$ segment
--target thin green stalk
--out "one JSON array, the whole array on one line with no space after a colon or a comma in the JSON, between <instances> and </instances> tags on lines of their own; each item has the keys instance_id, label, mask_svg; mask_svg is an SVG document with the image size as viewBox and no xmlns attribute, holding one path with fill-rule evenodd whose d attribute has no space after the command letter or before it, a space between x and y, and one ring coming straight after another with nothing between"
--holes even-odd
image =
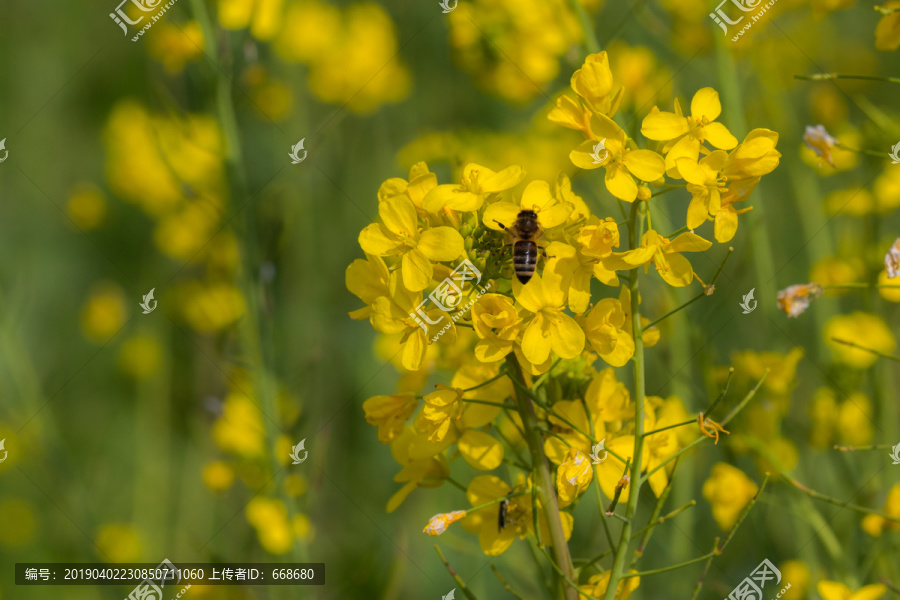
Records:
<instances>
[{"instance_id":1,"label":"thin green stalk","mask_svg":"<svg viewBox=\"0 0 900 600\"><path fill-rule=\"evenodd\" d=\"M810 497L816 499L847 509L864 514L874 514L892 522L900 523L900 518L888 515L880 511L847 502L844 502L811 489L801 483L788 475L783 473L782 475L786 481L799 490Z\"/></svg>"},{"instance_id":2,"label":"thin green stalk","mask_svg":"<svg viewBox=\"0 0 900 600\"><path fill-rule=\"evenodd\" d=\"M467 393L481 388L486 386L506 376L508 374L504 371L501 371L499 374L476 385L470 388L464 389L462 393Z\"/></svg>"},{"instance_id":3,"label":"thin green stalk","mask_svg":"<svg viewBox=\"0 0 900 600\"><path fill-rule=\"evenodd\" d=\"M891 154L886 152L875 151L866 149L860 149L849 147L839 142L834 145L846 151L873 156L881 158L892 158Z\"/></svg>"},{"instance_id":4,"label":"thin green stalk","mask_svg":"<svg viewBox=\"0 0 900 600\"><path fill-rule=\"evenodd\" d=\"M896 362L900 362L900 356L884 353L880 351L862 346L853 342L832 337L831 340L838 343L871 353L876 355Z\"/></svg>"},{"instance_id":5,"label":"thin green stalk","mask_svg":"<svg viewBox=\"0 0 900 600\"><path fill-rule=\"evenodd\" d=\"M506 590L513 596L519 600L524 600L524 598L514 590L504 577L502 576L496 567L492 562L490 567L494 574Z\"/></svg>"},{"instance_id":6,"label":"thin green stalk","mask_svg":"<svg viewBox=\"0 0 900 600\"><path fill-rule=\"evenodd\" d=\"M604 600L614 600L617 588L623 576L626 565L630 563L626 555L632 532L633 521L636 511L642 482L640 476L643 448L643 411L645 399L645 389L644 356L642 336L642 328L639 309L640 295L638 273L641 269L634 269L630 271L629 283L631 306L632 328L635 350L633 358L635 387L634 392L635 415L634 432L634 447L632 460L630 489L625 516L627 520L622 527L621 536L616 551ZM629 238L630 248L636 248L642 236L642 225L639 216L643 202L632 202L631 217L632 221L629 228Z\"/></svg>"},{"instance_id":7,"label":"thin green stalk","mask_svg":"<svg viewBox=\"0 0 900 600\"><path fill-rule=\"evenodd\" d=\"M649 329L670 316L682 310L694 302L705 296L713 295L710 290L714 290L715 283L722 271L726 262L733 252L735 248L729 247L725 256L715 272L708 285L699 293L691 299L648 324L645 329Z\"/></svg>"},{"instance_id":8,"label":"thin green stalk","mask_svg":"<svg viewBox=\"0 0 900 600\"><path fill-rule=\"evenodd\" d=\"M895 447L890 444L880 444L876 445L872 445L856 447L857 446L845 446L835 445L833 449L845 452L861 451L872 450L879 450L892 449Z\"/></svg>"},{"instance_id":9,"label":"thin green stalk","mask_svg":"<svg viewBox=\"0 0 900 600\"><path fill-rule=\"evenodd\" d=\"M441 560L448 572L465 595L470 600L477 600L477 598L474 594L468 587L464 581L450 565L437 544L435 544L434 548L438 554Z\"/></svg>"},{"instance_id":10,"label":"thin green stalk","mask_svg":"<svg viewBox=\"0 0 900 600\"><path fill-rule=\"evenodd\" d=\"M742 400L720 423L723 427L730 421L737 416L755 395L768 375L770 369L767 369L761 378ZM694 447L698 445L708 438L704 436L695 440L662 462L643 476L643 480L648 480L651 475Z\"/></svg>"},{"instance_id":11,"label":"thin green stalk","mask_svg":"<svg viewBox=\"0 0 900 600\"><path fill-rule=\"evenodd\" d=\"M567 585L566 592L573 591L576 599L579 595L591 600L599 600L599 599L578 589L578 584L569 577L565 575L560 568L545 551L543 551L550 565L563 580Z\"/></svg>"},{"instance_id":12,"label":"thin green stalk","mask_svg":"<svg viewBox=\"0 0 900 600\"><path fill-rule=\"evenodd\" d=\"M706 564L696 585L690 600L696 600L703 586L710 567L715 556L713 553L708 559ZM715 538L713 547L714 551L718 547L719 537Z\"/></svg>"},{"instance_id":13,"label":"thin green stalk","mask_svg":"<svg viewBox=\"0 0 900 600\"><path fill-rule=\"evenodd\" d=\"M579 21L585 37L585 45L589 53L592 54L600 52L600 46L595 33L593 24L586 10L579 0L570 0L570 4Z\"/></svg>"},{"instance_id":14,"label":"thin green stalk","mask_svg":"<svg viewBox=\"0 0 900 600\"><path fill-rule=\"evenodd\" d=\"M534 467L534 484L537 488L539 499L547 521L553 553L562 577L571 580L574 576L574 569L561 521L555 487L547 458L543 450L543 440L537 428L537 419L534 408L527 395L520 391L515 394L525 432L525 438L528 444ZM506 358L507 370L514 383L519 382L517 389L522 390L524 379L521 368L514 354L510 353ZM567 600L577 600L577 590L563 586L563 597Z\"/></svg>"},{"instance_id":15,"label":"thin green stalk","mask_svg":"<svg viewBox=\"0 0 900 600\"><path fill-rule=\"evenodd\" d=\"M820 81L841 79L879 81L893 83L900 83L900 78L865 75L830 73L822 73L810 75L801 75L795 74L794 78L799 80L814 81Z\"/></svg>"}]
</instances>

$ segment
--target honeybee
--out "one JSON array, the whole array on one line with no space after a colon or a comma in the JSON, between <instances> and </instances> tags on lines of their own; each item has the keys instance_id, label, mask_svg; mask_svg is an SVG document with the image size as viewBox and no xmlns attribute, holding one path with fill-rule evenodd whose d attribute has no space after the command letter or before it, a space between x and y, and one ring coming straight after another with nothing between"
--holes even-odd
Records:
<instances>
[{"instance_id":1,"label":"honeybee","mask_svg":"<svg viewBox=\"0 0 900 600\"><path fill-rule=\"evenodd\" d=\"M533 210L525 209L519 212L513 226L507 227L498 221L494 220L502 229L514 238L513 247L513 260L516 277L522 284L526 284L535 273L539 252L542 256L547 257L546 252L535 242L544 234L537 220L537 214Z\"/></svg>"}]
</instances>

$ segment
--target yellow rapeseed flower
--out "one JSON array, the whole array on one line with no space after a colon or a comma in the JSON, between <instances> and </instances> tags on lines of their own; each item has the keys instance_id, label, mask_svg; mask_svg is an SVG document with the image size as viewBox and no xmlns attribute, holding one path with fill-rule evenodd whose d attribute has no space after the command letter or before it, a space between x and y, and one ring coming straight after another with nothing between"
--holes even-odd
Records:
<instances>
[{"instance_id":1,"label":"yellow rapeseed flower","mask_svg":"<svg viewBox=\"0 0 900 600\"><path fill-rule=\"evenodd\" d=\"M228 490L233 484L235 477L234 470L226 463L222 461L215 461L206 465L203 470L202 475L203 481L209 489L215 492L220 492Z\"/></svg>"},{"instance_id":2,"label":"yellow rapeseed flower","mask_svg":"<svg viewBox=\"0 0 900 600\"><path fill-rule=\"evenodd\" d=\"M415 206L408 197L397 195L386 199L379 203L379 213L382 222L369 225L359 234L359 244L366 253L378 256L392 256L401 257L401 268L404 286L410 291L417 292L426 288L431 281L433 272L433 262L451 261L459 257L464 251L463 240L459 232L450 227L442 226L429 228L420 226Z\"/></svg>"},{"instance_id":3,"label":"yellow rapeseed flower","mask_svg":"<svg viewBox=\"0 0 900 600\"><path fill-rule=\"evenodd\" d=\"M551 351L561 358L567 359L576 357L584 349L585 337L584 332L574 319L563 312L565 297L556 279L546 280L536 274L526 285L514 284L516 299L527 312L523 316L523 334L521 342L522 352L532 365L542 366L550 360Z\"/></svg>"},{"instance_id":4,"label":"yellow rapeseed flower","mask_svg":"<svg viewBox=\"0 0 900 600\"><path fill-rule=\"evenodd\" d=\"M66 207L66 213L75 225L83 231L89 231L95 229L101 225L105 219L107 211L105 196L97 186L89 183L83 183L77 185L70 191Z\"/></svg>"},{"instance_id":5,"label":"yellow rapeseed flower","mask_svg":"<svg viewBox=\"0 0 900 600\"><path fill-rule=\"evenodd\" d=\"M137 561L141 558L143 551L143 537L133 525L124 523L110 523L102 526L97 533L95 542L104 557L108 557L112 563ZM8 514L4 517L10 518Z\"/></svg>"},{"instance_id":6,"label":"yellow rapeseed flower","mask_svg":"<svg viewBox=\"0 0 900 600\"><path fill-rule=\"evenodd\" d=\"M712 243L690 232L682 233L671 241L651 229L642 236L641 247L619 253L613 253L603 260L605 267L614 270L628 270L653 264L664 281L675 287L683 287L688 285L694 280L694 273L690 262L681 253L686 252L697 252L707 250Z\"/></svg>"},{"instance_id":7,"label":"yellow rapeseed flower","mask_svg":"<svg viewBox=\"0 0 900 600\"><path fill-rule=\"evenodd\" d=\"M729 464L720 462L714 465L709 478L705 481L702 491L703 495L712 506L713 517L722 530L727 530L731 528L744 508L758 492L758 486L739 469Z\"/></svg>"},{"instance_id":8,"label":"yellow rapeseed flower","mask_svg":"<svg viewBox=\"0 0 900 600\"><path fill-rule=\"evenodd\" d=\"M837 360L851 367L858 369L867 369L878 360L878 356L870 352L835 342L832 338L848 341L873 350L884 353L892 353L896 347L896 338L881 316L873 314L860 312L855 312L847 315L838 315L829 320L825 327L823 336L826 343L833 351Z\"/></svg>"},{"instance_id":9,"label":"yellow rapeseed flower","mask_svg":"<svg viewBox=\"0 0 900 600\"><path fill-rule=\"evenodd\" d=\"M889 0L880 6L886 12L879 21L875 30L875 48L882 51L892 51L900 48L900 0Z\"/></svg>"},{"instance_id":10,"label":"yellow rapeseed flower","mask_svg":"<svg viewBox=\"0 0 900 600\"><path fill-rule=\"evenodd\" d=\"M473 306L471 311L473 328L479 340L474 349L475 355L481 362L493 362L501 360L510 352L521 330L521 320L512 301L504 295L488 293L480 297Z\"/></svg>"},{"instance_id":11,"label":"yellow rapeseed flower","mask_svg":"<svg viewBox=\"0 0 900 600\"><path fill-rule=\"evenodd\" d=\"M880 537L885 530L890 531L896 531L900 530L900 522L886 519L880 515L872 514L868 514L863 519L861 524L864 531L874 537ZM888 493L884 506L881 512L889 516L900 519L900 484L894 484Z\"/></svg>"},{"instance_id":12,"label":"yellow rapeseed flower","mask_svg":"<svg viewBox=\"0 0 900 600\"><path fill-rule=\"evenodd\" d=\"M587 490L593 478L593 470L591 460L579 450L571 448L566 458L558 467L557 472L556 484L559 501L559 507L563 508L571 504L577 496Z\"/></svg>"},{"instance_id":13,"label":"yellow rapeseed flower","mask_svg":"<svg viewBox=\"0 0 900 600\"><path fill-rule=\"evenodd\" d=\"M398 394L374 396L366 400L363 404L366 421L371 425L376 425L378 429L378 440L384 444L389 444L403 432L406 421L413 415L419 404L415 394L409 393L398 393Z\"/></svg>"},{"instance_id":14,"label":"yellow rapeseed flower","mask_svg":"<svg viewBox=\"0 0 900 600\"><path fill-rule=\"evenodd\" d=\"M594 169L602 167L606 169L605 181L607 189L615 197L627 202L632 202L638 197L638 186L635 182L635 177L645 182L653 182L662 177L665 172L665 160L658 154L650 150L642 149L633 150L628 146L626 133L613 121L603 114L596 114L591 117L590 125L591 137L570 153L570 158L575 166L584 169ZM596 145L602 141L604 150L595 151ZM594 156L601 158L598 163Z\"/></svg>"},{"instance_id":15,"label":"yellow rapeseed flower","mask_svg":"<svg viewBox=\"0 0 900 600\"><path fill-rule=\"evenodd\" d=\"M518 185L525 178L525 171L519 166L510 166L498 172L477 164L471 163L465 166L460 184L444 184L436 186L424 196L423 203L425 210L435 213L448 209L463 212L475 211L481 208L488 196L506 191Z\"/></svg>"},{"instance_id":16,"label":"yellow rapeseed flower","mask_svg":"<svg viewBox=\"0 0 900 600\"><path fill-rule=\"evenodd\" d=\"M93 287L87 300L81 309L81 328L85 336L92 341L98 343L106 342L123 327L128 312L124 292L115 284L108 282L101 282Z\"/></svg>"},{"instance_id":17,"label":"yellow rapeseed flower","mask_svg":"<svg viewBox=\"0 0 900 600\"><path fill-rule=\"evenodd\" d=\"M250 501L245 510L247 520L256 530L260 544L269 554L280 555L288 553L293 545L293 530L289 521L287 509L280 500L258 496Z\"/></svg>"},{"instance_id":18,"label":"yellow rapeseed flower","mask_svg":"<svg viewBox=\"0 0 900 600\"><path fill-rule=\"evenodd\" d=\"M584 320L584 331L591 346L607 364L617 367L625 365L634 354L635 348L632 334L625 330L626 313L618 299L606 298L599 301L588 313Z\"/></svg>"},{"instance_id":19,"label":"yellow rapeseed flower","mask_svg":"<svg viewBox=\"0 0 900 600\"><path fill-rule=\"evenodd\" d=\"M887 591L887 587L882 584L867 585L854 592L846 585L836 581L822 580L818 582L816 589L823 600L877 600L883 596Z\"/></svg>"}]
</instances>

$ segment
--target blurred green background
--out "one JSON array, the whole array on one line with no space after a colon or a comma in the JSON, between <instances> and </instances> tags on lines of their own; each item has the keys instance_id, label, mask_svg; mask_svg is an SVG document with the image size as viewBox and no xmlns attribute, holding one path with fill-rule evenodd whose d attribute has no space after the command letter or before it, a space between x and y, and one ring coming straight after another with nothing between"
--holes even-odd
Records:
<instances>
[{"instance_id":1,"label":"blurred green background","mask_svg":"<svg viewBox=\"0 0 900 600\"><path fill-rule=\"evenodd\" d=\"M460 1L460 11L444 15L437 1L368 3L247 0L180 0L136 43L110 20L114 1L35 3L6 0L0 9L0 132L10 156L0 166L0 432L9 456L0 466L0 599L123 598L131 586L16 587L13 563L48 561L305 561L326 563L325 587L193 587L188 598L439 598L455 586L431 546L438 542L453 567L482 599L506 595L487 565L492 561L526 598L544 597L527 545L520 542L500 558L484 557L474 536L458 528L434 539L421 532L432 514L469 507L463 492L448 485L414 492L396 513L385 513L399 467L364 419L361 404L368 397L392 392L399 374L367 325L347 318L361 304L344 287L344 269L361 254L358 231L377 218L377 189L389 177L406 177L410 165L424 159L443 183L458 181L462 165L475 161L496 170L521 163L532 178L552 179L563 170L597 215L619 215L597 172L577 173L567 156L580 137L547 122L546 113L586 55L578 19L567 2ZM712 2L609 1L584 4L630 98L618 121L633 136L653 104L665 111L707 85L720 91L724 122L739 139L755 126L777 130L782 163L755 191L714 294L663 323L663 343L649 354L648 394L680 397L690 413L702 410L722 385L722 369L734 364L738 378L728 398L736 404L766 362L777 370L787 359L743 353L804 351L795 375L785 368L783 389L768 388L740 430L795 465L794 477L838 498L880 508L900 469L885 467L885 452L837 453L832 443L898 443L897 369L887 360L861 371L836 361L822 333L832 316L859 311L878 314L896 332L897 305L871 289L827 296L795 321L777 311L776 290L806 281L875 281L886 246L896 237L897 173L880 157L841 152L837 168L822 167L802 143L805 126L822 123L849 146L885 152L899 139L896 84L874 81L799 81L792 75L832 72L898 76L897 54L872 47L878 15L864 2L783 1L738 44L725 39L707 16ZM823 578L865 582L873 567L899 581L897 532L874 538L859 528L859 515L810 500L775 480L726 553L714 562L703 597L724 596L763 559L803 561L815 581ZM696 498L698 505L657 530L641 568L657 568L705 553L719 531L700 490L714 462L735 463L759 483L765 470L738 444L720 444L692 454L672 492L671 508ZM643 580L634 598L687 598L699 574L700 566ZM590 558L607 548L595 509L577 508L573 556ZM863 417L841 414L824 427L811 408L824 387L840 401L861 392ZM661 233L679 229L690 197L678 191L661 198L651 213ZM867 188L886 209L834 216L835 192ZM644 314L660 316L696 293L651 284L645 293ZM700 277L710 277L727 249L722 244L693 262ZM300 465L290 465L289 449L303 438L310 457ZM760 310L743 316L737 304L754 287ZM143 315L138 303L153 287L159 310ZM309 156L293 166L287 152L302 138ZM786 401L783 420L765 412ZM835 540L820 541L825 522ZM459 481L476 473L462 464ZM440 372L428 384L449 382Z\"/></svg>"}]
</instances>

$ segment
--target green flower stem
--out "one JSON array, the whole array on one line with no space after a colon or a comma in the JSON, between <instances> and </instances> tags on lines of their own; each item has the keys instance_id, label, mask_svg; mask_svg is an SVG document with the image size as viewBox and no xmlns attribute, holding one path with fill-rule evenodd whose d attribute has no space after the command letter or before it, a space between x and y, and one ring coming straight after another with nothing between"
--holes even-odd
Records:
<instances>
[{"instance_id":1,"label":"green flower stem","mask_svg":"<svg viewBox=\"0 0 900 600\"><path fill-rule=\"evenodd\" d=\"M893 446L890 444L880 444L876 445L873 445L857 447L853 446L845 446L835 445L833 449L845 452L861 451L870 450L878 450L893 449Z\"/></svg>"},{"instance_id":2,"label":"green flower stem","mask_svg":"<svg viewBox=\"0 0 900 600\"><path fill-rule=\"evenodd\" d=\"M702 414L707 418L724 398L726 396L735 371L733 367L730 367L726 382L721 393L717 397L707 409Z\"/></svg>"},{"instance_id":3,"label":"green flower stem","mask_svg":"<svg viewBox=\"0 0 900 600\"><path fill-rule=\"evenodd\" d=\"M657 526L674 517L697 504L694 499L692 501L668 514L661 517L654 517L650 520L656 521L651 523L632 535L632 541L652 530ZM610 549L589 560L580 568L583 570L594 565L604 558L612 553L612 550ZM639 544L639 549L643 549L647 540L649 540L649 536Z\"/></svg>"},{"instance_id":4,"label":"green flower stem","mask_svg":"<svg viewBox=\"0 0 900 600\"><path fill-rule=\"evenodd\" d=\"M627 556L627 548L631 538L633 522L640 494L641 484L641 469L643 449L643 408L645 401L645 386L644 357L641 320L639 309L640 298L638 273L641 269L634 269L630 272L629 282L633 338L635 349L633 358L634 372L634 399L635 408L634 431L634 447L632 460L630 489L625 516L627 520L622 527L621 536L616 551L604 600L614 600L619 583L623 576L626 565L630 563ZM642 234L642 224L639 218L643 202L632 202L631 215L632 221L629 228L629 248L634 249L639 245Z\"/></svg>"},{"instance_id":5,"label":"green flower stem","mask_svg":"<svg viewBox=\"0 0 900 600\"><path fill-rule=\"evenodd\" d=\"M603 503L603 496L597 471L598 467L594 464L594 474L593 481L596 491L598 504L601 514L601 523L611 552L615 545L607 521L602 514L604 512ZM595 435L594 422L591 412L583 394L580 394L580 399L587 415L590 432L592 439Z\"/></svg>"},{"instance_id":6,"label":"green flower stem","mask_svg":"<svg viewBox=\"0 0 900 600\"><path fill-rule=\"evenodd\" d=\"M671 238L685 232L689 231L688 226L684 226L676 230L665 236L667 238Z\"/></svg>"},{"instance_id":7,"label":"green flower stem","mask_svg":"<svg viewBox=\"0 0 900 600\"><path fill-rule=\"evenodd\" d=\"M720 423L723 428L730 420L737 416L755 395L768 375L770 369L766 369L766 371L757 383L742 400ZM653 469L648 472L643 476L643 480L648 480L651 475L692 448L698 445L708 438L704 436L692 442L677 452L677 453L663 461Z\"/></svg>"},{"instance_id":8,"label":"green flower stem","mask_svg":"<svg viewBox=\"0 0 900 600\"><path fill-rule=\"evenodd\" d=\"M467 492L467 488L463 485L451 477L447 476L446 481L447 481L456 487L464 492Z\"/></svg>"},{"instance_id":9,"label":"green flower stem","mask_svg":"<svg viewBox=\"0 0 900 600\"><path fill-rule=\"evenodd\" d=\"M449 573L465 596L470 600L477 600L477 598L471 590L469 589L464 581L450 565L437 544L435 544L434 547L444 565Z\"/></svg>"},{"instance_id":10,"label":"green flower stem","mask_svg":"<svg viewBox=\"0 0 900 600\"><path fill-rule=\"evenodd\" d=\"M508 375L505 371L501 371L499 374L476 385L470 388L464 389L462 393L467 393L487 386L496 381Z\"/></svg>"},{"instance_id":11,"label":"green flower stem","mask_svg":"<svg viewBox=\"0 0 900 600\"><path fill-rule=\"evenodd\" d=\"M822 74L804 75L799 75L795 74L794 78L799 80L814 81L818 81L842 79L859 80L877 81L893 83L900 83L900 78L864 75L828 73L820 73Z\"/></svg>"},{"instance_id":12,"label":"green flower stem","mask_svg":"<svg viewBox=\"0 0 900 600\"><path fill-rule=\"evenodd\" d=\"M892 522L900 523L900 518L891 516L877 510L846 502L837 499L818 492L809 488L790 476L783 473L782 475L787 482L805 494L814 499L820 500L847 509L864 514L874 514Z\"/></svg>"},{"instance_id":13,"label":"green flower stem","mask_svg":"<svg viewBox=\"0 0 900 600\"><path fill-rule=\"evenodd\" d=\"M655 198L675 190L680 189L686 189L687 184L673 184L667 186L659 191L651 193L651 197Z\"/></svg>"},{"instance_id":14,"label":"green flower stem","mask_svg":"<svg viewBox=\"0 0 900 600\"><path fill-rule=\"evenodd\" d=\"M600 46L595 33L593 24L589 15L579 0L570 0L571 6L579 21L585 37L585 45L589 53L592 54L600 52Z\"/></svg>"},{"instance_id":15,"label":"green flower stem","mask_svg":"<svg viewBox=\"0 0 900 600\"><path fill-rule=\"evenodd\" d=\"M824 284L820 286L823 290L832 289L858 289L881 288L900 288L900 284L883 284L861 283L848 283L846 284Z\"/></svg>"},{"instance_id":16,"label":"green flower stem","mask_svg":"<svg viewBox=\"0 0 900 600\"><path fill-rule=\"evenodd\" d=\"M880 580L882 584L883 584L896 594L900 595L900 588L887 579L883 577ZM894 10L900 10L899 8Z\"/></svg>"},{"instance_id":17,"label":"green flower stem","mask_svg":"<svg viewBox=\"0 0 900 600\"><path fill-rule=\"evenodd\" d=\"M831 338L832 341L852 347L857 349L862 350L893 361L900 362L900 356L893 355L885 353L869 348L860 345L849 341L836 338Z\"/></svg>"},{"instance_id":18,"label":"green flower stem","mask_svg":"<svg viewBox=\"0 0 900 600\"><path fill-rule=\"evenodd\" d=\"M593 444L599 443L594 436L589 434L562 415L554 412L551 409L544 401L539 398L521 382L512 377L511 379L515 388L527 396L536 404L542 408L548 415L548 421L550 416L558 419L589 440ZM611 450L603 449L623 462L625 458Z\"/></svg>"},{"instance_id":19,"label":"green flower stem","mask_svg":"<svg viewBox=\"0 0 900 600\"><path fill-rule=\"evenodd\" d=\"M725 256L715 272L708 285L699 293L691 299L648 324L644 329L649 329L670 316L682 310L694 302L705 296L712 295L706 290L714 289L714 285L722 271L726 262L733 252L735 248L729 247Z\"/></svg>"},{"instance_id":20,"label":"green flower stem","mask_svg":"<svg viewBox=\"0 0 900 600\"><path fill-rule=\"evenodd\" d=\"M710 567L715 556L715 553L709 557L705 566L691 596L690 600L696 600L703 586ZM714 541L714 549L718 547L719 538L717 537Z\"/></svg>"},{"instance_id":21,"label":"green flower stem","mask_svg":"<svg viewBox=\"0 0 900 600\"><path fill-rule=\"evenodd\" d=\"M524 598L514 590L504 577L502 576L496 567L492 562L490 567L494 574L506 590L514 597L518 600L524 600Z\"/></svg>"},{"instance_id":22,"label":"green flower stem","mask_svg":"<svg viewBox=\"0 0 900 600\"><path fill-rule=\"evenodd\" d=\"M882 152L865 149L858 149L846 146L838 141L835 146L842 149L846 151L873 156L881 158L892 158L891 154L886 152Z\"/></svg>"},{"instance_id":23,"label":"green flower stem","mask_svg":"<svg viewBox=\"0 0 900 600\"><path fill-rule=\"evenodd\" d=\"M767 484L769 477L767 473L757 492L749 503L744 508L735 523L729 531L725 539L719 547L718 543L719 539L716 538L713 550L707 554L682 563L649 571L626 574L625 577L638 577L667 572L679 569L706 560L710 560L716 556L720 556L762 494Z\"/></svg>"},{"instance_id":24,"label":"green flower stem","mask_svg":"<svg viewBox=\"0 0 900 600\"><path fill-rule=\"evenodd\" d=\"M537 428L537 419L533 405L529 400L529 395L520 391L515 394L534 468L534 484L537 488L540 502L547 520L553 552L560 574L564 579L571 580L574 575L574 569L561 521L559 508L553 479L548 461L543 449L543 440ZM521 368L514 354L510 353L506 358L507 369L514 383L525 381ZM571 589L563 586L563 599L568 600L578 600L577 588ZM525 385L521 384L516 386L519 390Z\"/></svg>"},{"instance_id":25,"label":"green flower stem","mask_svg":"<svg viewBox=\"0 0 900 600\"><path fill-rule=\"evenodd\" d=\"M460 400L463 402L495 406L503 408L515 409L517 407L513 404L507 403L501 403L490 401L475 399L471 399L461 398Z\"/></svg>"}]
</instances>

